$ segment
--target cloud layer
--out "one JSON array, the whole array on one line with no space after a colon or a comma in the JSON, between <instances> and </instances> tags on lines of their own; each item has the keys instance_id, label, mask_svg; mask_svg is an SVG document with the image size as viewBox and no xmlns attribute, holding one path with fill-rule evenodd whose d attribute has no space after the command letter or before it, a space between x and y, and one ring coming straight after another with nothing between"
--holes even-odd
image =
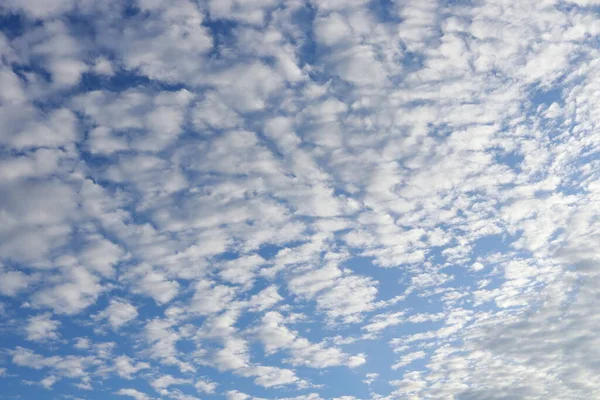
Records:
<instances>
[{"instance_id":1,"label":"cloud layer","mask_svg":"<svg viewBox=\"0 0 600 400\"><path fill-rule=\"evenodd\" d=\"M599 2L591 0L450 1L310 0L155 1L7 0L0 7L0 384L8 397L78 399L381 400L412 399L584 399L600 397L597 288L600 283L600 99Z\"/></svg>"}]
</instances>

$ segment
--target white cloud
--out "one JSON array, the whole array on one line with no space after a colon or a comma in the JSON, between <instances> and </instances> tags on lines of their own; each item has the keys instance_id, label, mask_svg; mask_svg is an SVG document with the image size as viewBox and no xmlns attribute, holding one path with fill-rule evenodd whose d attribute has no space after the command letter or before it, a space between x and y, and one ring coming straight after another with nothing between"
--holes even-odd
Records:
<instances>
[{"instance_id":1,"label":"white cloud","mask_svg":"<svg viewBox=\"0 0 600 400\"><path fill-rule=\"evenodd\" d=\"M131 89L121 93L115 93L107 91L95 91L76 97L73 101L74 108L84 113L93 123L93 128L88 139L88 147L91 152L97 154L111 154L117 151L132 149L147 151L160 151L174 141L181 132L187 107L194 97L192 93L185 89L171 92L154 92L149 90Z\"/></svg>"},{"instance_id":2,"label":"white cloud","mask_svg":"<svg viewBox=\"0 0 600 400\"><path fill-rule=\"evenodd\" d=\"M99 295L103 292L104 288L99 282L98 278L91 274L86 270L80 267L74 267L72 268L67 268L60 277L59 283L51 287L40 290L33 295L33 304L38 307L43 307L52 308L56 313L71 314L76 314L94 303Z\"/></svg>"},{"instance_id":3,"label":"white cloud","mask_svg":"<svg viewBox=\"0 0 600 400\"><path fill-rule=\"evenodd\" d=\"M57 339L61 336L57 331L60 325L60 322L52 319L52 315L49 313L44 313L29 318L27 325L25 329L27 335L27 339L31 341L49 341Z\"/></svg>"},{"instance_id":4,"label":"white cloud","mask_svg":"<svg viewBox=\"0 0 600 400\"><path fill-rule=\"evenodd\" d=\"M133 292L136 293L146 294L155 300L157 304L166 304L176 297L179 292L179 288L180 286L177 281L167 279L163 274L158 271L150 271L146 268L142 268L140 272L142 276L137 276L133 277L134 281L133 286Z\"/></svg>"},{"instance_id":5,"label":"white cloud","mask_svg":"<svg viewBox=\"0 0 600 400\"><path fill-rule=\"evenodd\" d=\"M108 307L98 314L94 319L101 320L106 319L113 329L118 329L133 320L139 315L136 307L130 303L126 301L118 299L111 299Z\"/></svg>"},{"instance_id":6,"label":"white cloud","mask_svg":"<svg viewBox=\"0 0 600 400\"><path fill-rule=\"evenodd\" d=\"M231 390L226 393L226 395L228 400L246 400L250 398L250 396L246 394L236 390Z\"/></svg>"},{"instance_id":7,"label":"white cloud","mask_svg":"<svg viewBox=\"0 0 600 400\"><path fill-rule=\"evenodd\" d=\"M78 137L77 127L76 125L77 121L75 116L71 110L65 108L52 111L49 115L42 114L31 108L27 108L17 111L21 114L15 116L24 118L28 122L16 120L13 126L7 126L7 131L5 136L1 140L6 143L17 149L26 149L38 147L57 147L71 145Z\"/></svg>"},{"instance_id":8,"label":"white cloud","mask_svg":"<svg viewBox=\"0 0 600 400\"><path fill-rule=\"evenodd\" d=\"M255 366L251 367L247 367L240 371L242 376L254 377L254 384L268 388L277 387L294 384L300 384L302 383L293 370L269 366Z\"/></svg>"},{"instance_id":9,"label":"white cloud","mask_svg":"<svg viewBox=\"0 0 600 400\"><path fill-rule=\"evenodd\" d=\"M264 22L265 14L266 9L276 6L277 2L273 0L259 0L255 1L237 0L223 2L216 0L210 0L209 3L208 10L213 18L223 18L236 20L242 22L259 25Z\"/></svg>"},{"instance_id":10,"label":"white cloud","mask_svg":"<svg viewBox=\"0 0 600 400\"><path fill-rule=\"evenodd\" d=\"M254 312L259 311L264 311L271 308L284 299L281 295L280 295L276 286L272 285L264 289L250 298L248 302L249 310Z\"/></svg>"},{"instance_id":11,"label":"white cloud","mask_svg":"<svg viewBox=\"0 0 600 400\"><path fill-rule=\"evenodd\" d=\"M324 44L328 46L336 45L347 40L351 40L352 31L340 14L332 13L316 20L315 27L315 31L317 39Z\"/></svg>"},{"instance_id":12,"label":"white cloud","mask_svg":"<svg viewBox=\"0 0 600 400\"><path fill-rule=\"evenodd\" d=\"M367 373L366 375L366 379L362 381L368 385L369 385L378 379L379 375L378 373Z\"/></svg>"},{"instance_id":13,"label":"white cloud","mask_svg":"<svg viewBox=\"0 0 600 400\"><path fill-rule=\"evenodd\" d=\"M80 379L85 380L88 376L88 369L97 361L92 357L80 357L71 355L63 357L54 355L55 356L45 357L30 350L21 347L17 347L9 353L12 355L12 363L17 366L30 368L36 370L51 369L53 378L54 382L60 378Z\"/></svg>"},{"instance_id":14,"label":"white cloud","mask_svg":"<svg viewBox=\"0 0 600 400\"><path fill-rule=\"evenodd\" d=\"M316 298L318 308L326 312L329 317L334 320L339 319L346 322L355 322L361 319L361 313L373 310L374 306L373 302L378 291L375 282L369 278L356 276L348 276L341 279L330 289L324 292Z\"/></svg>"},{"instance_id":15,"label":"white cloud","mask_svg":"<svg viewBox=\"0 0 600 400\"><path fill-rule=\"evenodd\" d=\"M46 389L51 389L53 385L57 382L58 379L54 376L51 375L44 378L40 381L40 385L42 386Z\"/></svg>"},{"instance_id":16,"label":"white cloud","mask_svg":"<svg viewBox=\"0 0 600 400\"><path fill-rule=\"evenodd\" d=\"M133 375L142 370L150 368L149 364L145 362L139 362L135 363L131 358L125 355L121 355L114 359L114 367L118 374L120 376L126 379L133 379Z\"/></svg>"},{"instance_id":17,"label":"white cloud","mask_svg":"<svg viewBox=\"0 0 600 400\"><path fill-rule=\"evenodd\" d=\"M206 280L202 280L195 284L195 293L191 301L190 308L191 311L196 312L202 315L207 315L221 311L227 308L235 296L235 291L234 287L222 285L215 285L211 282Z\"/></svg>"},{"instance_id":18,"label":"white cloud","mask_svg":"<svg viewBox=\"0 0 600 400\"><path fill-rule=\"evenodd\" d=\"M166 395L170 392L167 389L171 386L175 385L190 384L192 380L186 379L176 378L170 375L165 375L156 379L151 382L152 387L159 393L162 395Z\"/></svg>"},{"instance_id":19,"label":"white cloud","mask_svg":"<svg viewBox=\"0 0 600 400\"><path fill-rule=\"evenodd\" d=\"M0 319L9 328L0 331L1 352L8 357L0 372L10 385L32 384L54 396L77 397L75 387L147 400L153 397L188 400L207 394L254 400L252 383L267 397L284 400L323 399L358 400L351 387L331 385L331 372L358 382L373 400L444 398L599 398L596 299L599 227L600 59L597 43L600 31L596 0L487 0L478 2L297 0L157 1L7 1L0 8L6 19L0 34L0 243ZM387 350L399 354L388 365L377 355ZM33 381L23 379L21 367L38 373ZM32 341L36 352L12 344ZM384 383L394 368L390 389Z\"/></svg>"},{"instance_id":20,"label":"white cloud","mask_svg":"<svg viewBox=\"0 0 600 400\"><path fill-rule=\"evenodd\" d=\"M193 120L196 127L204 133L209 133L203 131L210 129L216 130L221 129L229 129L238 127L242 124L242 120L235 111L230 108L220 97L218 93L214 92L208 92L200 102L198 102L193 111Z\"/></svg>"},{"instance_id":21,"label":"white cloud","mask_svg":"<svg viewBox=\"0 0 600 400\"><path fill-rule=\"evenodd\" d=\"M75 0L51 0L47 1L37 0L24 2L20 2L15 0L9 0L4 6L15 9L21 9L33 18L46 18L58 16L68 11L75 6L76 2Z\"/></svg>"},{"instance_id":22,"label":"white cloud","mask_svg":"<svg viewBox=\"0 0 600 400\"><path fill-rule=\"evenodd\" d=\"M426 357L426 353L423 351L419 351L407 354L400 358L400 359L396 364L392 365L392 367L391 368L395 370L410 364L414 361Z\"/></svg>"},{"instance_id":23,"label":"white cloud","mask_svg":"<svg viewBox=\"0 0 600 400\"><path fill-rule=\"evenodd\" d=\"M125 396L130 397L136 400L150 400L149 396L135 389L121 389L114 393L121 396Z\"/></svg>"},{"instance_id":24,"label":"white cloud","mask_svg":"<svg viewBox=\"0 0 600 400\"><path fill-rule=\"evenodd\" d=\"M19 271L4 271L0 273L0 294L7 296L15 296L20 292L24 290L29 286L31 281L31 277Z\"/></svg>"},{"instance_id":25,"label":"white cloud","mask_svg":"<svg viewBox=\"0 0 600 400\"><path fill-rule=\"evenodd\" d=\"M266 353L270 354L280 350L286 350L292 356L287 361L293 365L303 365L315 368L325 368L338 365L345 365L351 368L356 367L366 362L364 355L351 356L334 347L327 347L322 344L311 343L310 341L302 337L296 332L289 329L285 326L285 321L284 316L277 312L271 311L264 315L259 325L249 331L264 343Z\"/></svg>"},{"instance_id":26,"label":"white cloud","mask_svg":"<svg viewBox=\"0 0 600 400\"><path fill-rule=\"evenodd\" d=\"M205 393L209 394L214 393L218 385L217 383L212 381L208 379L203 378L198 380L197 380L194 386L199 392Z\"/></svg>"},{"instance_id":27,"label":"white cloud","mask_svg":"<svg viewBox=\"0 0 600 400\"><path fill-rule=\"evenodd\" d=\"M190 364L185 362L180 359L180 354L176 347L177 343L181 338L180 334L177 330L173 329L174 322L169 320L153 319L146 324L144 331L145 339L149 347L146 352L151 358L159 360L163 364L169 366L177 366L183 372L194 371L194 369Z\"/></svg>"},{"instance_id":28,"label":"white cloud","mask_svg":"<svg viewBox=\"0 0 600 400\"><path fill-rule=\"evenodd\" d=\"M123 250L117 245L99 236L91 236L81 251L80 250L79 258L82 264L88 268L95 271L104 276L114 276L114 271L113 267L116 263L125 259Z\"/></svg>"},{"instance_id":29,"label":"white cloud","mask_svg":"<svg viewBox=\"0 0 600 400\"><path fill-rule=\"evenodd\" d=\"M221 279L234 284L238 284L246 286L251 285L258 269L267 262L260 256L256 254L252 254L252 255L241 257L237 259L229 261L223 264L222 270L219 274Z\"/></svg>"},{"instance_id":30,"label":"white cloud","mask_svg":"<svg viewBox=\"0 0 600 400\"><path fill-rule=\"evenodd\" d=\"M64 245L71 230L70 219L77 200L75 191L70 186L60 182L48 180L47 182L28 182L21 184L15 183L4 188L6 194L0 202L2 225L0 229L0 236L1 240L0 249L4 257L19 261L33 262L41 266L48 266L47 255L56 246Z\"/></svg>"},{"instance_id":31,"label":"white cloud","mask_svg":"<svg viewBox=\"0 0 600 400\"><path fill-rule=\"evenodd\" d=\"M140 7L141 13L134 17L127 26L116 25L100 38L103 43L115 49L121 58L126 68L135 69L152 79L157 79L169 82L195 81L203 71L203 55L212 48L212 39L207 30L202 24L204 17L196 3L185 0L179 0L167 6L153 1L141 2Z\"/></svg>"},{"instance_id":32,"label":"white cloud","mask_svg":"<svg viewBox=\"0 0 600 400\"><path fill-rule=\"evenodd\" d=\"M387 328L387 327L397 325L403 323L405 320L405 312L397 312L393 313L386 313L377 315L371 320L372 321L361 328L369 332L378 332Z\"/></svg>"},{"instance_id":33,"label":"white cloud","mask_svg":"<svg viewBox=\"0 0 600 400\"><path fill-rule=\"evenodd\" d=\"M380 84L384 83L386 75L385 71L377 59L376 54L370 46L359 45L351 48L339 51L333 54L330 61L333 68L339 77L357 85Z\"/></svg>"}]
</instances>

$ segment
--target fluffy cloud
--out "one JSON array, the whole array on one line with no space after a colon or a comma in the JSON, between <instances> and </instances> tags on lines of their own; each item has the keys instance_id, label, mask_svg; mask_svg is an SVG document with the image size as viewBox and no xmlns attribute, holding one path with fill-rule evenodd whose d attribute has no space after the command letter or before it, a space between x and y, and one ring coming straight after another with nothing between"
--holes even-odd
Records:
<instances>
[{"instance_id":1,"label":"fluffy cloud","mask_svg":"<svg viewBox=\"0 0 600 400\"><path fill-rule=\"evenodd\" d=\"M259 326L253 329L251 333L264 343L266 353L270 354L280 350L286 350L290 353L291 357L288 361L294 365L305 365L314 368L325 368L338 365L345 365L352 368L360 365L366 362L364 355L351 356L334 347L326 347L321 344L315 344L300 336L295 332L289 329L285 325L285 320L283 316L276 312L269 312L264 315Z\"/></svg>"},{"instance_id":2,"label":"fluffy cloud","mask_svg":"<svg viewBox=\"0 0 600 400\"><path fill-rule=\"evenodd\" d=\"M60 325L60 322L52 319L50 313L37 315L29 318L27 325L25 329L28 341L44 341L56 339L60 336L57 331Z\"/></svg>"},{"instance_id":3,"label":"fluffy cloud","mask_svg":"<svg viewBox=\"0 0 600 400\"><path fill-rule=\"evenodd\" d=\"M117 329L133 320L138 316L138 312L135 306L125 301L117 299L112 299L108 307L97 315L95 318L98 320L106 319L113 329Z\"/></svg>"},{"instance_id":4,"label":"fluffy cloud","mask_svg":"<svg viewBox=\"0 0 600 400\"><path fill-rule=\"evenodd\" d=\"M207 379L199 379L194 385L195 388L200 392L209 394L214 393L218 385L216 382L213 382Z\"/></svg>"},{"instance_id":5,"label":"fluffy cloud","mask_svg":"<svg viewBox=\"0 0 600 400\"><path fill-rule=\"evenodd\" d=\"M99 282L98 278L91 274L86 269L79 267L66 268L63 274L58 277L58 283L53 286L40 290L33 295L33 304L38 307L45 307L52 308L55 312L67 314L74 314L79 312L94 303L104 288Z\"/></svg>"},{"instance_id":6,"label":"fluffy cloud","mask_svg":"<svg viewBox=\"0 0 600 400\"><path fill-rule=\"evenodd\" d=\"M204 395L246 400L297 400L541 398L599 398L596 288L598 284L600 221L599 21L596 0L484 0L472 2L333 0L132 1L6 0L0 7L0 277L0 352L5 355L0 374L5 396L85 398L88 389L102 397L191 400Z\"/></svg>"},{"instance_id":7,"label":"fluffy cloud","mask_svg":"<svg viewBox=\"0 0 600 400\"><path fill-rule=\"evenodd\" d=\"M145 362L139 362L135 363L131 358L125 355L121 355L114 360L114 367L118 375L126 379L133 379L133 375L142 370L150 368L149 364Z\"/></svg>"},{"instance_id":8,"label":"fluffy cloud","mask_svg":"<svg viewBox=\"0 0 600 400\"><path fill-rule=\"evenodd\" d=\"M30 276L27 275L20 271L6 271L4 272L0 272L0 293L5 296L14 296L25 289L29 286L31 280Z\"/></svg>"},{"instance_id":9,"label":"fluffy cloud","mask_svg":"<svg viewBox=\"0 0 600 400\"><path fill-rule=\"evenodd\" d=\"M360 320L362 313L373 310L376 306L373 302L377 293L376 282L367 277L363 277L355 275L346 275L335 263L331 263L319 269L300 269L301 273L295 274L289 281L289 289L293 294L310 299L315 299L318 308L327 314L330 319L348 322Z\"/></svg>"}]
</instances>

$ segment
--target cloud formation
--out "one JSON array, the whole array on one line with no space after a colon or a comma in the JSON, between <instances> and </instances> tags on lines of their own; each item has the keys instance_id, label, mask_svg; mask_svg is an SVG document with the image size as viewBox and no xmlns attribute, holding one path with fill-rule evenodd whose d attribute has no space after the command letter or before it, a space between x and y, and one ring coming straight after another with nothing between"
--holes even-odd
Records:
<instances>
[{"instance_id":1,"label":"cloud formation","mask_svg":"<svg viewBox=\"0 0 600 400\"><path fill-rule=\"evenodd\" d=\"M81 398L280 400L508 399L576 399L600 397L598 350L600 320L596 304L600 265L600 116L599 1L591 0L450 1L316 0L193 0L160 1L6 0L0 6L0 370L5 396Z\"/></svg>"}]
</instances>

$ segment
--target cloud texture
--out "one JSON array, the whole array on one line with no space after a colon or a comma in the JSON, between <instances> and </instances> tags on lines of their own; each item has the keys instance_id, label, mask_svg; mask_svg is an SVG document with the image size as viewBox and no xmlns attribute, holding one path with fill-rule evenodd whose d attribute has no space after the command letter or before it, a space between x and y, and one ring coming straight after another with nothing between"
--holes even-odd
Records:
<instances>
[{"instance_id":1,"label":"cloud texture","mask_svg":"<svg viewBox=\"0 0 600 400\"><path fill-rule=\"evenodd\" d=\"M600 313L597 302L600 282L600 3L595 0L444 1L422 0L178 0L170 1L6 0L0 6L0 380L4 398L74 399L199 400L589 399L600 397Z\"/></svg>"}]
</instances>

